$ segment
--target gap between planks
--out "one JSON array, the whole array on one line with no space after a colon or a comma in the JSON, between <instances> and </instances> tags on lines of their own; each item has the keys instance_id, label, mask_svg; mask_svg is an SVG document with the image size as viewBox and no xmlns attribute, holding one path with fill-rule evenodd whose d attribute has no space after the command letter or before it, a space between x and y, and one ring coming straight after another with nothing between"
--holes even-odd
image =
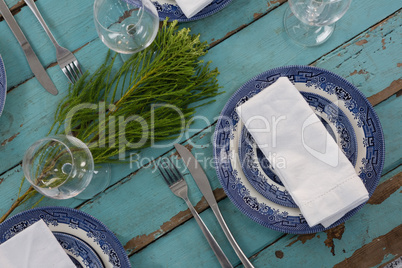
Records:
<instances>
[{"instance_id":1,"label":"gap between planks","mask_svg":"<svg viewBox=\"0 0 402 268\"><path fill-rule=\"evenodd\" d=\"M130 257L150 244L156 241L161 237L193 218L188 208L187 210L179 212L168 221L163 224L159 229L149 234L134 237L126 243L124 247ZM395 192L402 186L402 171L396 175L380 184L377 188L372 196L367 203L373 205L379 205ZM333 228L325 231L327 234L329 240L325 245L333 250L333 245L331 242L334 236L336 238L341 237L345 229L342 223L343 228L339 228L339 226ZM200 213L209 208L209 206L204 197L195 205L196 210ZM227 197L222 188L216 188L214 192L215 197L218 202ZM289 234L284 234L271 244L266 246L264 249L252 256L252 258L256 258L260 253L288 235ZM295 241L309 239L304 235L298 235Z\"/></svg>"},{"instance_id":2,"label":"gap between planks","mask_svg":"<svg viewBox=\"0 0 402 268\"><path fill-rule=\"evenodd\" d=\"M391 255L396 256L392 259L395 260L401 256L402 242L402 223L386 234L373 239L370 243L366 244L354 252L351 257L347 258L343 261L335 265L334 268L363 267L376 267L381 265L384 258L384 256Z\"/></svg>"},{"instance_id":3,"label":"gap between planks","mask_svg":"<svg viewBox=\"0 0 402 268\"><path fill-rule=\"evenodd\" d=\"M382 202L401 186L402 173L400 173L379 185L373 195L368 202L370 204L378 204L379 200ZM375 106L395 94L399 95L402 87L402 80L399 79L392 82L390 86L367 98L373 106ZM247 27L277 8L286 2L286 0L278 0L270 4L279 4L273 7L271 5L266 12L255 14L254 18L250 23L245 24L234 30L229 32L222 38L215 41L210 44L210 49ZM128 256L131 256L159 238L159 237L155 239L155 234L151 234L133 238L125 246L125 250L131 251ZM164 230L161 225L161 230L165 231L161 236L162 236L192 218L189 210L188 209L176 215L172 219L179 218L176 224L168 223L166 227L170 227ZM368 30L373 30L395 16L395 15L402 10L400 9L395 12L380 22L372 26L345 42L348 43L360 35ZM22 0L10 8L13 15L16 15L26 5ZM204 197L202 198L195 207L199 213L205 210L209 207ZM218 202L224 199L226 196L222 188L214 189L214 194ZM343 44L333 49L310 64L313 65L320 59L343 46ZM401 232L402 226L399 226L384 236L384 237L393 232ZM88 43L73 51L76 52L90 43ZM58 64L55 62L49 65L46 69ZM11 90L31 79L31 78L10 89ZM190 140L200 133L196 133L187 140ZM127 176L129 177L138 172L138 170ZM286 236L285 234L279 238L274 243ZM363 249L366 245L355 252L355 253ZM351 260L347 260L351 263L354 255L352 255ZM206 127L205 129L212 126L217 122L215 122L210 126ZM0 16L0 21L4 20L2 16ZM264 248L264 250L273 244L273 243ZM171 151L167 151L164 155L168 154ZM254 257L258 256L259 252L253 256ZM387 194L384 199L383 193ZM80 204L79 208L84 204ZM116 184L121 183L121 181L116 183ZM360 256L360 253L355 256Z\"/></svg>"},{"instance_id":4,"label":"gap between planks","mask_svg":"<svg viewBox=\"0 0 402 268\"><path fill-rule=\"evenodd\" d=\"M24 6L26 6L25 2L22 0L18 2L18 3L11 7L9 7L9 9L13 16L14 16L19 13ZM4 19L3 17L0 12L0 22L5 20Z\"/></svg>"}]
</instances>

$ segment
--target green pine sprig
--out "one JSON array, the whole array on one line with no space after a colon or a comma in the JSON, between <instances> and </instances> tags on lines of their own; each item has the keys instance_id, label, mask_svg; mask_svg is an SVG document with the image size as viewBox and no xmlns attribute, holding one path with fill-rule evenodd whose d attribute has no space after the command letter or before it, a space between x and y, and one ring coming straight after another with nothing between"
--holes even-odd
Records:
<instances>
[{"instance_id":1,"label":"green pine sprig","mask_svg":"<svg viewBox=\"0 0 402 268\"><path fill-rule=\"evenodd\" d=\"M96 163L117 161L116 156L131 149L129 145L121 146L121 138L123 137L132 144L140 142L145 135L146 141L135 149L141 149L151 145L151 140L158 141L176 138L182 131L194 114L197 107L202 106L214 101L212 97L217 96L219 87L217 79L218 69L210 69L210 62L205 63L200 58L207 53L208 46L207 42L201 42L198 35L190 35L190 29L185 28L178 30L177 21L168 24L165 19L153 43L142 51L135 54L120 67L115 62L117 55L112 56L110 50L105 61L93 74L84 73L77 83L71 86L68 94L59 104L55 116L55 120L48 134L71 134L86 143L89 147ZM6 219L14 209L36 195L36 190L31 186L24 194L18 193L18 197L9 210L0 219L0 223ZM128 119L136 116L142 120L130 120L125 126L124 131L120 131L121 125L118 118ZM176 107L176 111L170 107Z\"/></svg>"},{"instance_id":2,"label":"green pine sprig","mask_svg":"<svg viewBox=\"0 0 402 268\"><path fill-rule=\"evenodd\" d=\"M54 133L64 133L66 130L64 126L66 122L73 127L68 132L89 145L94 158L95 162L112 161L113 157L134 147L138 149L150 146L152 140L157 141L169 139L173 139L183 131L183 127L192 117L197 107L207 104L215 100L204 101L217 95L219 87L217 80L218 69L210 70L210 62L205 63L199 58L207 54L208 42L200 42L199 35L190 35L190 28L178 30L177 21L170 24L165 20L154 42L147 48L140 52L135 54L117 70L115 64L116 54L113 58L108 54L106 61L92 76L87 73L73 86L68 95L59 106L55 116ZM81 109L71 116L72 109L83 103L106 107L101 110L93 108ZM138 116L145 121L132 120L122 129L119 118L127 119L131 116ZM121 147L121 142L124 137L132 146ZM105 113L104 117L100 119L99 113Z\"/></svg>"}]
</instances>

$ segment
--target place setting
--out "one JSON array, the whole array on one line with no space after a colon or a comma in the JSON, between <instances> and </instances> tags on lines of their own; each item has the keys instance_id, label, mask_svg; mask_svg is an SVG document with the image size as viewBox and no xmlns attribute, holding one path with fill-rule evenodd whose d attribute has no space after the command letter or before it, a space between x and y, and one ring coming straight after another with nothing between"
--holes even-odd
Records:
<instances>
[{"instance_id":1,"label":"place setting","mask_svg":"<svg viewBox=\"0 0 402 268\"><path fill-rule=\"evenodd\" d=\"M339 225L355 214L373 193L379 181L384 161L384 140L381 125L373 108L361 92L346 80L329 71L311 66L284 66L264 72L250 80L234 93L224 107L217 123L214 138L214 154L218 178L227 195L240 211L262 225L284 233L306 234L319 232ZM283 107L280 114L268 113L257 108L252 113L255 123L253 128L257 134L251 135L243 120L253 121L249 117L241 118L240 107L252 100L260 100L254 107L277 105ZM335 221L323 219L323 225L316 221L308 222L299 207L302 201L317 196L319 203L312 205L313 200L307 201L308 207L303 209L313 215L327 212L324 196L338 190L340 192L328 197L328 207L339 214ZM289 114L296 113L298 118L301 112L295 109L297 102L302 103L309 108L302 122L287 122ZM295 88L291 94L277 98L278 95L268 98L271 87ZM349 199L353 207L342 212L341 208L331 208L331 204ZM261 145L255 140L256 136L265 141ZM279 81L287 80L285 85L278 86ZM290 170L291 175L284 175L283 170ZM314 133L315 124L322 128ZM292 102L291 96L299 97L297 101ZM320 141L319 146L312 141L326 138ZM315 188L323 188L322 192L315 192ZM284 183L283 178L289 178L290 182ZM312 160L318 161L317 165L311 164ZM285 185L292 188L290 192ZM279 131L281 125L286 126ZM329 141L334 148L328 146ZM281 139L283 144L277 144ZM324 183L322 187L316 185Z\"/></svg>"},{"instance_id":2,"label":"place setting","mask_svg":"<svg viewBox=\"0 0 402 268\"><path fill-rule=\"evenodd\" d=\"M99 220L81 210L60 206L48 206L33 208L16 214L8 218L14 208L33 196L36 192L47 198L58 200L75 199L85 202L100 194L109 186L111 179L111 168L109 163L97 159L108 150L96 150L76 132L74 136L63 129L34 142L26 151L22 161L22 168L25 180L30 184L29 188L18 198L10 209L2 218L0 226L0 255L10 267L56 267L100 267L131 267L127 254L119 240L112 231ZM176 28L174 23L168 30L167 21L163 16L159 17L157 10L158 6L147 0L118 1L94 0L94 21L98 35L106 46L117 53L125 65L130 63L130 57L148 48L154 41L159 31L159 20L165 20L164 35L168 37ZM25 0L26 3L33 13L54 45L58 64L73 88L81 83L81 77L85 77L76 57L68 50L60 46L52 34L35 3L30 0ZM58 91L34 53L28 53L23 46L23 51L34 74L44 88L53 95L57 95ZM227 4L219 1L205 1L203 8L199 5L192 9L192 19L198 19L215 13ZM6 15L7 22L20 43L29 43L6 6L7 10ZM3 108L7 89L5 68L0 57L0 112ZM26 251L32 251L26 258L15 259L21 253L21 243L23 243ZM184 15L178 11L171 13L164 11L168 15L172 15L172 19ZM198 12L200 17L193 17ZM189 8L193 5L185 3ZM120 81L123 85L128 81ZM191 57L188 61L195 62ZM76 96L70 96L76 101ZM58 114L64 114L59 109ZM51 259L45 256L51 254ZM200 46L199 51L205 50Z\"/></svg>"}]
</instances>

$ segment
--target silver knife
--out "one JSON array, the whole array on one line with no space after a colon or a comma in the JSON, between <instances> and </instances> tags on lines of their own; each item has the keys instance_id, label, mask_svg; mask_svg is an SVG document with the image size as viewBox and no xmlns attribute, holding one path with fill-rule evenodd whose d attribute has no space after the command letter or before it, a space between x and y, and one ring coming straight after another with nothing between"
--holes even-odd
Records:
<instances>
[{"instance_id":1,"label":"silver knife","mask_svg":"<svg viewBox=\"0 0 402 268\"><path fill-rule=\"evenodd\" d=\"M15 20L4 0L0 0L0 11L2 15L12 31L22 48L28 61L30 67L32 71L42 86L50 93L54 95L58 95L58 91L54 84L43 67L33 50L28 41Z\"/></svg>"},{"instance_id":2,"label":"silver knife","mask_svg":"<svg viewBox=\"0 0 402 268\"><path fill-rule=\"evenodd\" d=\"M250 268L254 267L245 255L235 240L226 224L220 211L218 205L214 196L208 179L200 164L188 149L183 146L179 144L174 144L175 147L191 174L200 190L204 196L207 202L210 206L226 236L232 247L241 261L244 267Z\"/></svg>"}]
</instances>

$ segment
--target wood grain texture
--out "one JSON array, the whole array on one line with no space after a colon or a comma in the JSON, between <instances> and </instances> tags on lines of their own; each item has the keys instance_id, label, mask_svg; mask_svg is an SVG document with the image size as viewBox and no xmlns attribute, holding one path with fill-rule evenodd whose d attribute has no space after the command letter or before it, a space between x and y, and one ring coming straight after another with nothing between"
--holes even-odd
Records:
<instances>
[{"instance_id":1,"label":"wood grain texture","mask_svg":"<svg viewBox=\"0 0 402 268\"><path fill-rule=\"evenodd\" d=\"M382 183L378 186L373 194L370 198L367 203L373 205L379 205L383 202L392 194L399 190L402 186L402 173L400 173L395 176Z\"/></svg>"},{"instance_id":2,"label":"wood grain texture","mask_svg":"<svg viewBox=\"0 0 402 268\"><path fill-rule=\"evenodd\" d=\"M355 251L351 257L347 258L343 261L335 265L334 268L359 267L370 267L377 266L383 262L385 256L389 255L396 256L400 256L402 253L402 225L399 225L388 233L373 239L373 241L365 245L361 248Z\"/></svg>"},{"instance_id":3,"label":"wood grain texture","mask_svg":"<svg viewBox=\"0 0 402 268\"><path fill-rule=\"evenodd\" d=\"M394 228L399 225L402 220L402 216L398 212L399 202L401 193L397 191L384 200L382 205L366 205L360 212L345 223L324 232L314 234L294 236L288 235L271 246L265 249L259 253L254 262L255 266L270 267L314 267L318 264L324 264L323 267L332 267L337 264L349 258L356 260L355 265L350 267L373 267L381 264L386 253L379 251L380 244L376 246L377 254L376 258L371 258L366 249L372 247L370 243L385 235L387 238L388 247L390 247L392 254L398 253L395 249L400 248L398 244L401 236L392 236ZM357 257L352 256L361 256L361 258L366 258L370 265L358 265ZM386 228L385 225L384 217L393 223ZM392 206L390 212L381 212L388 206ZM280 258L276 257L277 251L281 251ZM305 254L306 258L301 256ZM382 258L378 259L380 255Z\"/></svg>"},{"instance_id":4,"label":"wood grain texture","mask_svg":"<svg viewBox=\"0 0 402 268\"><path fill-rule=\"evenodd\" d=\"M78 1L76 0L64 1L41 0L36 2L38 8L57 41L64 47L72 51L77 49L97 38L97 35L93 21L92 10L93 1ZM0 21L0 31L2 34L0 40L0 50L8 73L17 75L8 75L7 88L12 89L34 77L22 50L5 21ZM14 17L33 48L43 66L47 68L56 62L56 56L54 47L38 21L30 9L26 5L22 5L20 10ZM59 77L49 74L51 78L56 84L59 91L63 89L58 86L58 82L65 84L69 83L67 78L60 79ZM31 90L44 90L39 86L34 86ZM78 61L82 60L78 54L77 56ZM66 10L74 10L74 12L66 12ZM92 58L98 55L93 53ZM84 70L88 69L84 66ZM92 65L88 64L88 67Z\"/></svg>"},{"instance_id":5,"label":"wood grain texture","mask_svg":"<svg viewBox=\"0 0 402 268\"><path fill-rule=\"evenodd\" d=\"M400 93L402 89L402 79L399 79L394 81L388 87L381 91L369 97L368 98L368 99L373 106L374 106L386 100L392 96L392 95L396 95L398 98Z\"/></svg>"},{"instance_id":6,"label":"wood grain texture","mask_svg":"<svg viewBox=\"0 0 402 268\"><path fill-rule=\"evenodd\" d=\"M193 217L189 209L180 212L170 219L170 221L165 222L159 229L149 234L144 234L140 236L135 237L128 241L124 246L125 250L128 252L129 256L135 253L145 247L149 244L155 241L155 239L169 232ZM199 214L209 207L208 203L206 201L204 196L194 207ZM214 190L215 199L219 202L221 200L226 197L226 195L221 187Z\"/></svg>"},{"instance_id":7,"label":"wood grain texture","mask_svg":"<svg viewBox=\"0 0 402 268\"><path fill-rule=\"evenodd\" d=\"M396 55L400 55L401 15L399 1L389 1L385 4L374 0L354 0L345 16L338 23L333 37L324 45L314 48L304 48L293 44L282 30L282 17L287 5L280 1L256 1L234 0L229 6L215 15L196 22L182 23L181 27L191 27L194 33L201 33L201 39L213 44L205 60L213 60L213 66L220 69L219 82L226 93L219 96L213 104L197 109L197 115L205 116L207 122L198 119L179 141L191 142L192 151L202 163L206 163L205 170L212 186L222 199L219 203L222 213L239 244L257 267L315 267L320 266L331 267L347 259L355 260L354 253L362 247L391 232L402 222L401 215L393 213L400 208L400 177L391 177L401 173L400 142L400 115L401 99L394 94L377 104L375 109L380 118L386 141L386 160L382 182L368 204L345 224L322 233L302 236L285 235L258 225L235 208L229 199L225 198L213 167L210 163L212 156L212 136L216 119L226 101L241 85L254 76L271 68L291 64L313 64L337 73L354 84L368 97L385 90L401 78L400 69L401 60ZM59 205L79 208L104 222L116 235L131 255L130 259L134 267L220 267L216 259L183 202L172 194L152 165L152 161L161 155L173 153L171 146L166 148L151 148L135 153L140 161L130 164L124 163L113 166L111 186L103 193L87 202L73 199L61 201L46 199L39 205ZM29 38L51 77L61 92L58 97L49 96L32 76L20 49L4 21L0 21L0 52L5 60L11 90L8 95L5 109L0 121L0 214L9 207L16 194L22 174L19 164L26 149L30 144L46 135L52 120L55 106L67 91L66 79L56 64L54 50L30 11L25 5L16 15L16 19L29 34ZM91 1L70 0L64 1L38 0L37 4L60 42L71 50L77 51L76 55L86 70L94 70L102 63L107 50L97 37L92 20ZM201 216L234 265L240 264L224 235L190 175L185 172L185 177L189 185L190 200L202 211ZM27 209L33 204L33 200L23 205L18 211ZM9 0L8 4L17 4L17 0Z\"/></svg>"}]
</instances>

